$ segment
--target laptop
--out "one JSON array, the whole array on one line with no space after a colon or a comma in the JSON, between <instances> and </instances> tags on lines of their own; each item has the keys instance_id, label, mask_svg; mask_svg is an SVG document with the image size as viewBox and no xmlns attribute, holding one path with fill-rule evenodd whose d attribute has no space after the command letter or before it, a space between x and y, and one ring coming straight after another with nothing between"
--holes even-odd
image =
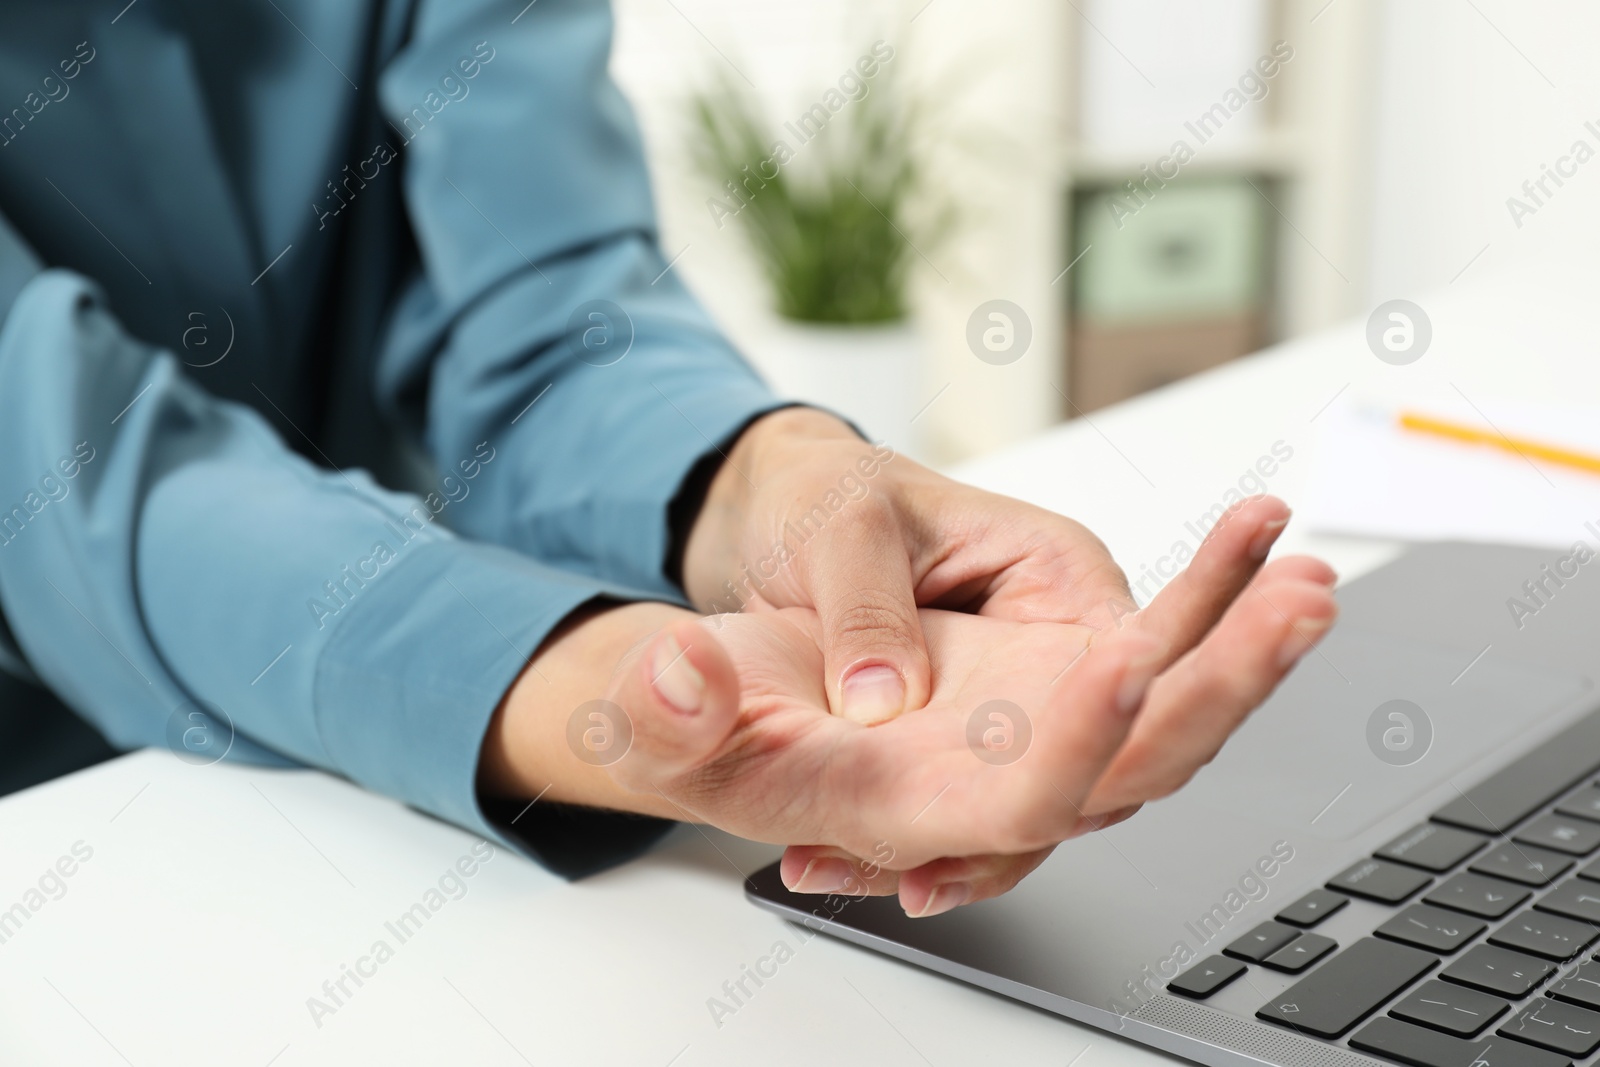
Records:
<instances>
[{"instance_id":1,"label":"laptop","mask_svg":"<svg viewBox=\"0 0 1600 1067\"><path fill-rule=\"evenodd\" d=\"M1422 1067L1561 1067L1600 1060L1600 707L1600 557L1519 547L1448 543L1423 546L1340 589L1341 621L1190 785L1118 826L1065 843L1011 894L929 919L909 920L893 898L828 898L788 893L772 865L748 879L747 894L757 905L810 928L1211 1067L1350 1067L1377 1062Z\"/></svg>"}]
</instances>

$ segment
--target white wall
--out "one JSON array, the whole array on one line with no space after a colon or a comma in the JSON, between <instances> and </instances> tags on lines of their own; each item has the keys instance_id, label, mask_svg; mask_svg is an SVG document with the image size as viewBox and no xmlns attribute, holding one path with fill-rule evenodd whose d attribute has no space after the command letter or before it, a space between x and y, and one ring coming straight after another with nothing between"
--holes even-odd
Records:
<instances>
[{"instance_id":1,"label":"white wall","mask_svg":"<svg viewBox=\"0 0 1600 1067\"><path fill-rule=\"evenodd\" d=\"M1471 272L1511 265L1524 260L1592 254L1600 229L1600 135L1583 129L1586 119L1600 127L1600 72L1594 53L1600 38L1600 6L1582 0L1391 0L1380 5L1372 199L1370 304L1446 286L1482 250ZM1598 154L1576 174L1518 228L1507 210L1506 199L1564 154L1582 137Z\"/></svg>"}]
</instances>

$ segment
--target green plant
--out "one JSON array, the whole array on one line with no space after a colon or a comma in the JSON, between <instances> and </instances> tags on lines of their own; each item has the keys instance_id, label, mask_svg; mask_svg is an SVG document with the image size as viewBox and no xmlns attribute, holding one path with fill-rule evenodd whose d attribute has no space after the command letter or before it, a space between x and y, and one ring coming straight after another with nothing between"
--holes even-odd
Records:
<instances>
[{"instance_id":1,"label":"green plant","mask_svg":"<svg viewBox=\"0 0 1600 1067\"><path fill-rule=\"evenodd\" d=\"M696 137L690 149L698 171L717 186L722 200L713 202L713 214L742 226L775 293L776 310L783 317L804 322L854 324L895 322L907 316L907 271L917 251L911 232L930 242L940 227L915 227L909 205L918 191L919 171L911 145L916 117L912 108L903 104L887 68L859 98L851 99L818 130L770 122L751 90L725 76L691 101Z\"/></svg>"}]
</instances>

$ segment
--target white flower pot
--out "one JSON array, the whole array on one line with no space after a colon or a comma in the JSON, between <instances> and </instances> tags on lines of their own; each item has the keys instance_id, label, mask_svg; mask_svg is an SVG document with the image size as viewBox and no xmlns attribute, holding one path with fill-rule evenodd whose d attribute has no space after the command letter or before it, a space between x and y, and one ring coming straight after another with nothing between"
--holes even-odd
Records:
<instances>
[{"instance_id":1,"label":"white flower pot","mask_svg":"<svg viewBox=\"0 0 1600 1067\"><path fill-rule=\"evenodd\" d=\"M886 441L898 451L916 458L920 452L915 419L929 398L923 395L922 346L914 327L906 322L877 326L856 326L800 323L774 319L749 334L745 350L751 361L779 394L823 407L851 420L874 441Z\"/></svg>"}]
</instances>

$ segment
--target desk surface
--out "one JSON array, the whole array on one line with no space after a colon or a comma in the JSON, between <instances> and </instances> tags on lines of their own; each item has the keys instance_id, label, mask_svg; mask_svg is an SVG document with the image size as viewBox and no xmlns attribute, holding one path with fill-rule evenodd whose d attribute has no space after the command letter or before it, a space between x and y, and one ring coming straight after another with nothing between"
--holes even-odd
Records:
<instances>
[{"instance_id":1,"label":"desk surface","mask_svg":"<svg viewBox=\"0 0 1600 1067\"><path fill-rule=\"evenodd\" d=\"M21 1064L602 1063L661 1065L869 1062L880 1065L997 1062L1105 1067L1152 1063L1156 1054L995 996L793 928L743 903L741 876L773 858L777 850L685 826L648 858L578 885L567 885L506 852L480 863L472 837L320 773L189 766L165 752L145 751L4 800L0 812L0 1062ZM1600 362L1585 314L1595 280L1554 273L1486 279L1422 301L1435 327L1430 353L1406 368L1382 364L1366 349L1361 324L1287 345L1072 424L959 471L963 477L1073 515L1100 533L1135 580L1188 534L1186 524L1211 508L1278 441L1293 449L1267 486L1293 504L1310 473L1315 416L1346 391L1410 401L1466 397L1490 414L1502 399L1600 395ZM1318 552L1348 577L1390 559L1398 545L1313 538L1291 526L1285 549ZM707 1004L718 997L781 940L793 952L729 1014ZM426 920L397 925L415 904L434 905ZM464 857L471 877L446 877Z\"/></svg>"}]
</instances>

